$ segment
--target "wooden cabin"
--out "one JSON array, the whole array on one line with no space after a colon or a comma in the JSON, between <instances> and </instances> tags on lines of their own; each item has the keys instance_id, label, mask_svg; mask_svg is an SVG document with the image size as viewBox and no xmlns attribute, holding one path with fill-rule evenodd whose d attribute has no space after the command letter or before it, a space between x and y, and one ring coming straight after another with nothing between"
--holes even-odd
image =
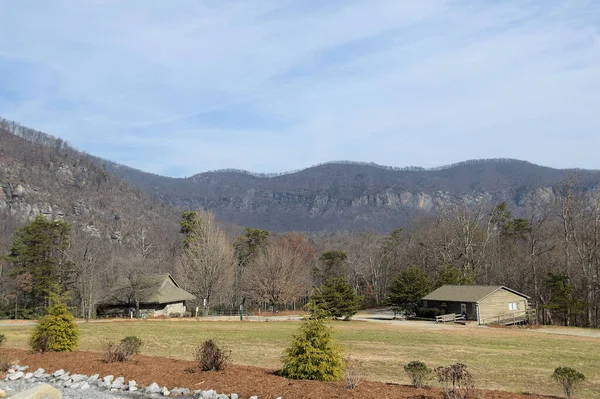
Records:
<instances>
[{"instance_id":1,"label":"wooden cabin","mask_svg":"<svg viewBox=\"0 0 600 399\"><path fill-rule=\"evenodd\" d=\"M433 308L440 309L443 314L450 314L463 315L467 322L471 321L480 324L514 324L518 322L530 321L531 313L528 302L530 297L504 286L455 285L444 285L422 298L424 308Z\"/></svg>"}]
</instances>

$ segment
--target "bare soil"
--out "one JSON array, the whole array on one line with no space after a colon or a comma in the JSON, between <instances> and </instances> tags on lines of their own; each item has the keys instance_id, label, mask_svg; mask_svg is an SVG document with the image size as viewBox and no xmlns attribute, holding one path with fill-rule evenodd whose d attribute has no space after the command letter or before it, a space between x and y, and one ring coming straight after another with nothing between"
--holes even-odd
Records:
<instances>
[{"instance_id":1,"label":"bare soil","mask_svg":"<svg viewBox=\"0 0 600 399\"><path fill-rule=\"evenodd\" d=\"M109 364L103 361L101 353L78 351L71 353L56 353L34 354L19 349L3 349L2 356L15 363L29 366L33 370L41 367L51 373L58 369L63 369L72 373L122 376L129 380L134 379L141 387L155 382L161 386L208 390L213 389L220 393L237 393L244 398L257 394L261 399L288 398L378 398L419 399L442 399L443 395L440 390L434 388L418 389L408 386L381 382L363 381L353 390L346 390L343 382L329 383L314 381L303 381L289 380L276 375L274 370L256 367L231 364L223 372L201 372L195 362L175 359L139 355L129 362ZM547 399L551 397L495 391L479 391L473 396L488 399Z\"/></svg>"}]
</instances>

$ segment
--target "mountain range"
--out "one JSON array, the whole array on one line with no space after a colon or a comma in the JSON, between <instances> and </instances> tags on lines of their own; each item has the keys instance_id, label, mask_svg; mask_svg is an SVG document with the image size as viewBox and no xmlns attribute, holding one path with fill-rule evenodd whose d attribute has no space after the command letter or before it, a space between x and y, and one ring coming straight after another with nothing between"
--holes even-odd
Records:
<instances>
[{"instance_id":1,"label":"mountain range","mask_svg":"<svg viewBox=\"0 0 600 399\"><path fill-rule=\"evenodd\" d=\"M360 231L372 229L383 232L404 226L411 218L434 213L438 207L458 202L469 204L493 204L505 201L517 215L522 211L528 193L534 190L547 201L552 201L560 188L571 180L584 189L591 189L600 185L600 170L555 169L513 159L470 160L469 161L428 170L421 168L396 168L358 162L332 162L293 172L274 175L256 174L238 170L225 170L202 173L186 178L170 178L147 173L110 162L106 164L108 170L168 203L186 209L206 208L215 212L219 219L240 225L279 231Z\"/></svg>"},{"instance_id":2,"label":"mountain range","mask_svg":"<svg viewBox=\"0 0 600 399\"><path fill-rule=\"evenodd\" d=\"M504 201L518 215L524 208L528 194L534 191L543 199L551 202L565 183L574 181L582 189L594 189L600 186L600 170L556 169L513 159L474 160L432 169L387 167L375 164L343 161L321 164L298 171L279 174L256 174L239 170L223 170L200 173L187 178L170 178L149 173L76 151L60 139L2 119L0 124L0 209L27 221L38 214L46 214L53 218L74 219L84 228L94 232L99 229L112 236L129 221L135 226L140 219L152 220L152 224L175 226L178 212L203 208L213 211L218 219L229 224L279 231L331 232L373 230L385 232L404 226L415 217L434 214L439 207L457 203L492 205Z\"/></svg>"}]
</instances>

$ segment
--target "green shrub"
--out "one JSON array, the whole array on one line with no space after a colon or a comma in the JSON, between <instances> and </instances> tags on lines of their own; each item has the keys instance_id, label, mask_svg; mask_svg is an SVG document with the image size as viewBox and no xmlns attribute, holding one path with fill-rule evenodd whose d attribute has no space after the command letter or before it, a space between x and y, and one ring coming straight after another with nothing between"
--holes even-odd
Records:
<instances>
[{"instance_id":1,"label":"green shrub","mask_svg":"<svg viewBox=\"0 0 600 399\"><path fill-rule=\"evenodd\" d=\"M141 339L135 336L129 336L124 338L118 343L111 341L105 344L104 349L104 359L107 363L122 362L130 360L132 356L139 353L143 343Z\"/></svg>"},{"instance_id":2,"label":"green shrub","mask_svg":"<svg viewBox=\"0 0 600 399\"><path fill-rule=\"evenodd\" d=\"M202 371L220 371L224 369L229 362L230 352L226 352L217 345L213 339L202 342L204 343L196 348L196 360L199 366Z\"/></svg>"},{"instance_id":3,"label":"green shrub","mask_svg":"<svg viewBox=\"0 0 600 399\"><path fill-rule=\"evenodd\" d=\"M572 368L566 367L559 367L554 370L552 377L560 386L568 399L573 398L575 388L585 380L585 376L580 372Z\"/></svg>"},{"instance_id":4,"label":"green shrub","mask_svg":"<svg viewBox=\"0 0 600 399\"><path fill-rule=\"evenodd\" d=\"M123 348L125 352L131 356L137 354L139 354L143 345L143 341L139 337L135 336L128 336L123 338L120 343Z\"/></svg>"},{"instance_id":5,"label":"green shrub","mask_svg":"<svg viewBox=\"0 0 600 399\"><path fill-rule=\"evenodd\" d=\"M433 370L437 373L438 382L441 384L444 391L444 399L466 399L471 393L474 388L472 381L472 377L470 373L467 369L467 366L461 363L457 363L447 367L438 367Z\"/></svg>"},{"instance_id":6,"label":"green shrub","mask_svg":"<svg viewBox=\"0 0 600 399\"><path fill-rule=\"evenodd\" d=\"M2 348L6 341L6 336L4 334L0 334L0 348Z\"/></svg>"},{"instance_id":7,"label":"green shrub","mask_svg":"<svg viewBox=\"0 0 600 399\"><path fill-rule=\"evenodd\" d=\"M340 349L333 343L332 329L326 323L326 319L320 316L317 309L316 316L304 319L299 331L293 338L289 348L285 350L283 358L284 365L280 373L284 377L293 379L310 380L331 381L340 380L344 375L344 362Z\"/></svg>"},{"instance_id":8,"label":"green shrub","mask_svg":"<svg viewBox=\"0 0 600 399\"><path fill-rule=\"evenodd\" d=\"M405 373L406 372L411 380L412 385L418 388L422 388L424 385L424 383L432 371L432 370L427 367L426 364L420 361L412 361L404 366Z\"/></svg>"},{"instance_id":9,"label":"green shrub","mask_svg":"<svg viewBox=\"0 0 600 399\"><path fill-rule=\"evenodd\" d=\"M49 351L58 352L72 352L77 348L79 341L79 331L78 327L74 322L74 317L66 305L56 296L52 296L51 299L53 303L47 310L47 314L40 319L34 330L30 339L29 344L32 350L38 352L45 352Z\"/></svg>"}]
</instances>

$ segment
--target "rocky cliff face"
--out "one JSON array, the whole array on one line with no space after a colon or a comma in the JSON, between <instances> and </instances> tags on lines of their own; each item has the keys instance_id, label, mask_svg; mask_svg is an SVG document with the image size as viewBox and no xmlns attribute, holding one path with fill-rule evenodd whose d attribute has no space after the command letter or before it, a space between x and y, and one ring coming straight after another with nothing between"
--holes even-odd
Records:
<instances>
[{"instance_id":1,"label":"rocky cliff face","mask_svg":"<svg viewBox=\"0 0 600 399\"><path fill-rule=\"evenodd\" d=\"M458 202L466 204L494 204L505 201L517 215L524 207L528 193L535 190L540 198L552 203L561 186L575 176L580 186L589 189L600 185L600 171L558 170L513 160L491 160L486 161L472 161L433 170L414 169L410 170L392 169L370 164L342 163L325 164L290 174L275 176L263 176L241 171L219 171L200 174L186 179L175 179L152 175L111 163L108 169L169 203L188 209L206 208L214 211L220 219L237 224L279 231L299 230L304 231L376 230L385 231L404 226L410 218L435 212L438 208Z\"/></svg>"},{"instance_id":2,"label":"rocky cliff face","mask_svg":"<svg viewBox=\"0 0 600 399\"><path fill-rule=\"evenodd\" d=\"M26 139L14 133L26 134L28 130L12 132L7 129L5 124L0 123L0 223L0 228L6 234L0 234L0 238L9 236L15 228L28 222L41 215L51 220L64 220L73 225L73 229L110 240L119 241L142 225L171 225L176 228L178 213L170 207L135 188L120 178L110 174L92 158L66 146L49 145L51 137L40 134L39 140Z\"/></svg>"}]
</instances>

